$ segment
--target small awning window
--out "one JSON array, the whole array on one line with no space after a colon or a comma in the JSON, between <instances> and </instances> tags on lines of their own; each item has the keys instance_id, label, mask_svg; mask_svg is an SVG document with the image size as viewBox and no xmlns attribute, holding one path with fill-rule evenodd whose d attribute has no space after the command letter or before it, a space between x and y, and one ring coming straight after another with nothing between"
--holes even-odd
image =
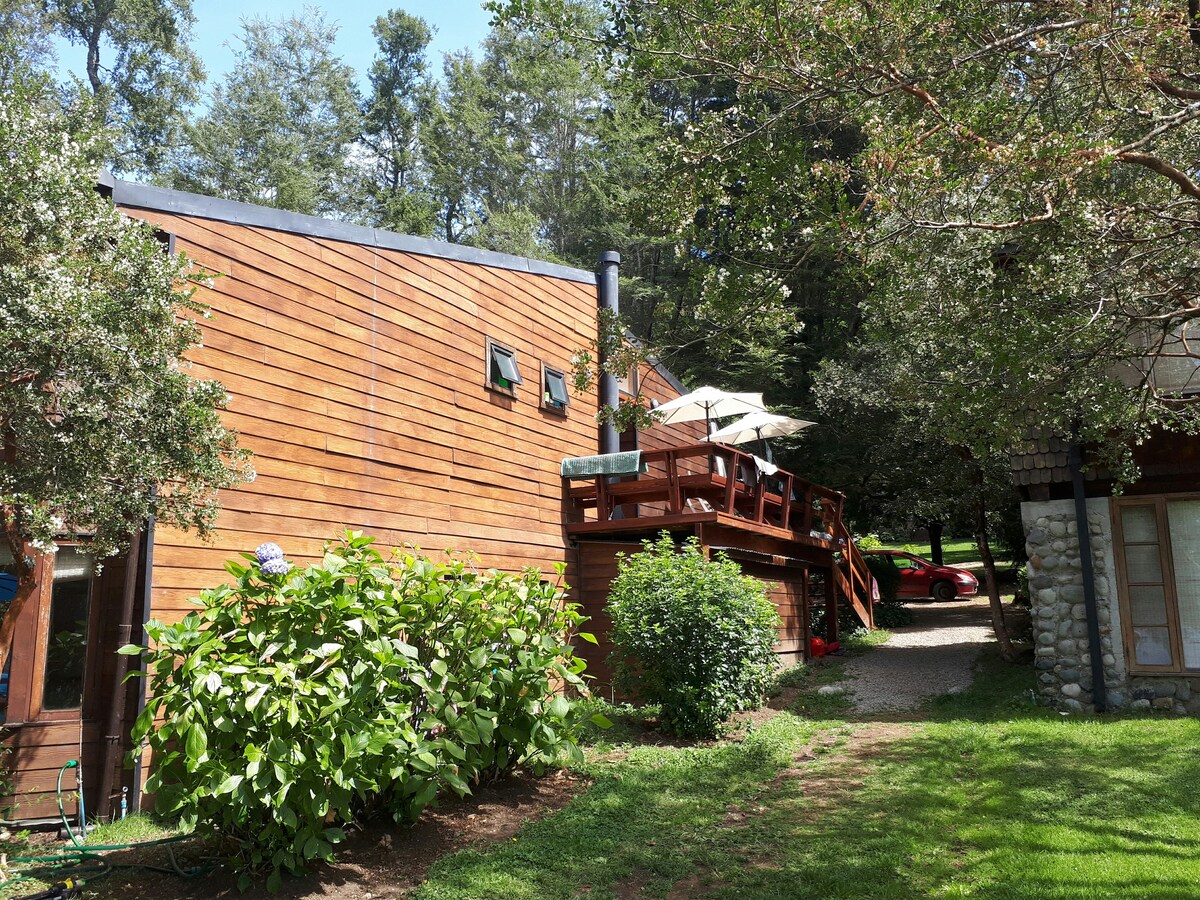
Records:
<instances>
[{"instance_id":1,"label":"small awning window","mask_svg":"<svg viewBox=\"0 0 1200 900\"><path fill-rule=\"evenodd\" d=\"M494 384L507 388L513 385L523 383L515 357L515 352L492 342L490 346L490 365L489 380Z\"/></svg>"},{"instance_id":2,"label":"small awning window","mask_svg":"<svg viewBox=\"0 0 1200 900\"><path fill-rule=\"evenodd\" d=\"M565 374L551 369L545 369L545 399L548 404L558 407L566 407L569 403Z\"/></svg>"}]
</instances>

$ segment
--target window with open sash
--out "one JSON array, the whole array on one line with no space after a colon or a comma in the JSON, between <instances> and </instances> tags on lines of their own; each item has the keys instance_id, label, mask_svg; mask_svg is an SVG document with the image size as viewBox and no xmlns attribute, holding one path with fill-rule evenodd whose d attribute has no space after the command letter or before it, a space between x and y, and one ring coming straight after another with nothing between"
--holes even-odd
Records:
<instances>
[{"instance_id":1,"label":"window with open sash","mask_svg":"<svg viewBox=\"0 0 1200 900\"><path fill-rule=\"evenodd\" d=\"M488 386L511 395L515 394L516 385L523 383L514 351L499 344L489 338L487 344L487 370Z\"/></svg>"},{"instance_id":2,"label":"window with open sash","mask_svg":"<svg viewBox=\"0 0 1200 900\"><path fill-rule=\"evenodd\" d=\"M548 410L565 414L570 401L569 400L567 382L565 373L543 365L542 375L543 387L543 406Z\"/></svg>"},{"instance_id":3,"label":"window with open sash","mask_svg":"<svg viewBox=\"0 0 1200 900\"><path fill-rule=\"evenodd\" d=\"M1158 497L1128 497L1114 501L1115 546L1124 642L1131 671L1148 674L1200 671L1200 497Z\"/></svg>"}]
</instances>

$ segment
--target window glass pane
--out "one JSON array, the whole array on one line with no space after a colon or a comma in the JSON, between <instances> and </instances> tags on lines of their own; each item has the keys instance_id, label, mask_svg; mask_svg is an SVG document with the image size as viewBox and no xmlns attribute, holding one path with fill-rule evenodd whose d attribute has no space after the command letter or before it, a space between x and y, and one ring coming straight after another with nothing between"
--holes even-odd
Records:
<instances>
[{"instance_id":1,"label":"window glass pane","mask_svg":"<svg viewBox=\"0 0 1200 900\"><path fill-rule=\"evenodd\" d=\"M95 563L90 556L73 547L61 547L55 556L55 570L52 590L42 706L48 710L72 709L81 706L87 641L87 629L91 578Z\"/></svg>"},{"instance_id":2,"label":"window glass pane","mask_svg":"<svg viewBox=\"0 0 1200 900\"><path fill-rule=\"evenodd\" d=\"M1134 627L1135 659L1136 663L1140 665L1170 665L1172 661L1168 631L1167 627Z\"/></svg>"},{"instance_id":3,"label":"window glass pane","mask_svg":"<svg viewBox=\"0 0 1200 900\"><path fill-rule=\"evenodd\" d=\"M1124 543L1158 543L1157 524L1154 507L1145 506L1137 507L1123 507L1121 513L1121 521Z\"/></svg>"},{"instance_id":4,"label":"window glass pane","mask_svg":"<svg viewBox=\"0 0 1200 900\"><path fill-rule=\"evenodd\" d=\"M1146 585L1130 584L1129 589L1129 602L1131 618L1131 623L1136 626L1162 626L1167 624L1167 617L1165 591L1163 585Z\"/></svg>"},{"instance_id":5,"label":"window glass pane","mask_svg":"<svg viewBox=\"0 0 1200 900\"><path fill-rule=\"evenodd\" d=\"M546 391L549 400L553 403L564 406L568 403L567 389L564 376L557 372L546 370Z\"/></svg>"},{"instance_id":6,"label":"window glass pane","mask_svg":"<svg viewBox=\"0 0 1200 900\"><path fill-rule=\"evenodd\" d=\"M1188 668L1200 668L1200 501L1172 501L1167 504L1168 520L1178 606L1179 625L1183 644L1184 666Z\"/></svg>"},{"instance_id":7,"label":"window glass pane","mask_svg":"<svg viewBox=\"0 0 1200 900\"><path fill-rule=\"evenodd\" d=\"M501 378L514 383L521 383L522 381L513 353L503 348L493 345L492 350L495 367Z\"/></svg>"},{"instance_id":8,"label":"window glass pane","mask_svg":"<svg viewBox=\"0 0 1200 900\"><path fill-rule=\"evenodd\" d=\"M1130 583L1139 583L1162 584L1163 580L1158 545L1145 545L1143 546L1126 546L1125 551L1127 578Z\"/></svg>"}]
</instances>

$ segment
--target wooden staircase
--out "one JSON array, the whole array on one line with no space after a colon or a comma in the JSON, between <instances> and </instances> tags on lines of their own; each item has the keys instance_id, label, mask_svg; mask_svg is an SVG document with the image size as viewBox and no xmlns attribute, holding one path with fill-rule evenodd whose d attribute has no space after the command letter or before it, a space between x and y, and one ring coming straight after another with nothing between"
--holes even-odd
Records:
<instances>
[{"instance_id":1,"label":"wooden staircase","mask_svg":"<svg viewBox=\"0 0 1200 900\"><path fill-rule=\"evenodd\" d=\"M869 629L874 629L874 603L877 591L865 557L857 546L850 531L842 518L842 510L840 502L833 520L835 555L840 557L831 569L834 594L834 611L831 619L832 633L836 638L836 607L839 602L845 602L852 608L862 624Z\"/></svg>"}]
</instances>

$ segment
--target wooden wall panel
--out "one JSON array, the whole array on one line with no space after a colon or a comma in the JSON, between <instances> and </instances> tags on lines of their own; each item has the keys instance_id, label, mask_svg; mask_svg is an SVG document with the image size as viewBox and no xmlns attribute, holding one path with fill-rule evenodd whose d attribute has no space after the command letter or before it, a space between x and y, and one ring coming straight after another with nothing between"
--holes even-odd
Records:
<instances>
[{"instance_id":1,"label":"wooden wall panel","mask_svg":"<svg viewBox=\"0 0 1200 900\"><path fill-rule=\"evenodd\" d=\"M580 542L578 550L579 565L583 578L574 592L573 600L581 605L581 612L590 619L583 627L597 638L598 645L577 641L577 653L588 662L586 674L592 677L594 690L598 696L611 700L612 672L607 659L613 648L610 635L611 620L604 611L608 596L610 582L616 576L618 568L617 553L638 553L642 548L639 543L593 542Z\"/></svg>"},{"instance_id":2,"label":"wooden wall panel","mask_svg":"<svg viewBox=\"0 0 1200 900\"><path fill-rule=\"evenodd\" d=\"M572 598L581 605L581 611L591 619L584 627L598 638L598 646L580 642L577 651L588 663L587 673L594 677L596 694L608 698L611 686L612 672L606 660L614 648L610 639L611 621L604 611L611 581L618 573L618 553L635 553L643 549L640 543L624 542L581 541L579 545L579 564L583 574ZM769 597L775 605L782 621L775 650L787 664L803 656L808 636L807 611L800 569L745 561L738 561L742 571L766 584Z\"/></svg>"},{"instance_id":3,"label":"wooden wall panel","mask_svg":"<svg viewBox=\"0 0 1200 900\"><path fill-rule=\"evenodd\" d=\"M670 425L657 425L638 434L639 448L643 450L654 450L677 446L685 446L703 441L706 436L704 421L695 421ZM662 403L682 395L655 367L647 364L639 368L639 385L641 393L648 399Z\"/></svg>"},{"instance_id":4,"label":"wooden wall panel","mask_svg":"<svg viewBox=\"0 0 1200 900\"><path fill-rule=\"evenodd\" d=\"M573 397L566 418L541 411L540 364L567 370L573 354L596 338L594 286L548 277L188 216L129 209L176 236L176 247L217 277L195 297L212 308L213 318L199 320L204 346L191 354L195 375L222 381L231 397L226 420L255 455L256 481L223 494L216 535L211 543L162 527L156 534L153 597L154 614L169 621L187 612L187 597L224 580L223 560L273 539L298 563L318 557L323 541L350 527L376 535L384 546L415 544L428 551L474 549L483 565L513 571L532 564L546 570L571 558L562 529L561 458L596 453L596 393ZM510 399L486 387L485 353L488 336L515 351L525 382Z\"/></svg>"}]
</instances>

